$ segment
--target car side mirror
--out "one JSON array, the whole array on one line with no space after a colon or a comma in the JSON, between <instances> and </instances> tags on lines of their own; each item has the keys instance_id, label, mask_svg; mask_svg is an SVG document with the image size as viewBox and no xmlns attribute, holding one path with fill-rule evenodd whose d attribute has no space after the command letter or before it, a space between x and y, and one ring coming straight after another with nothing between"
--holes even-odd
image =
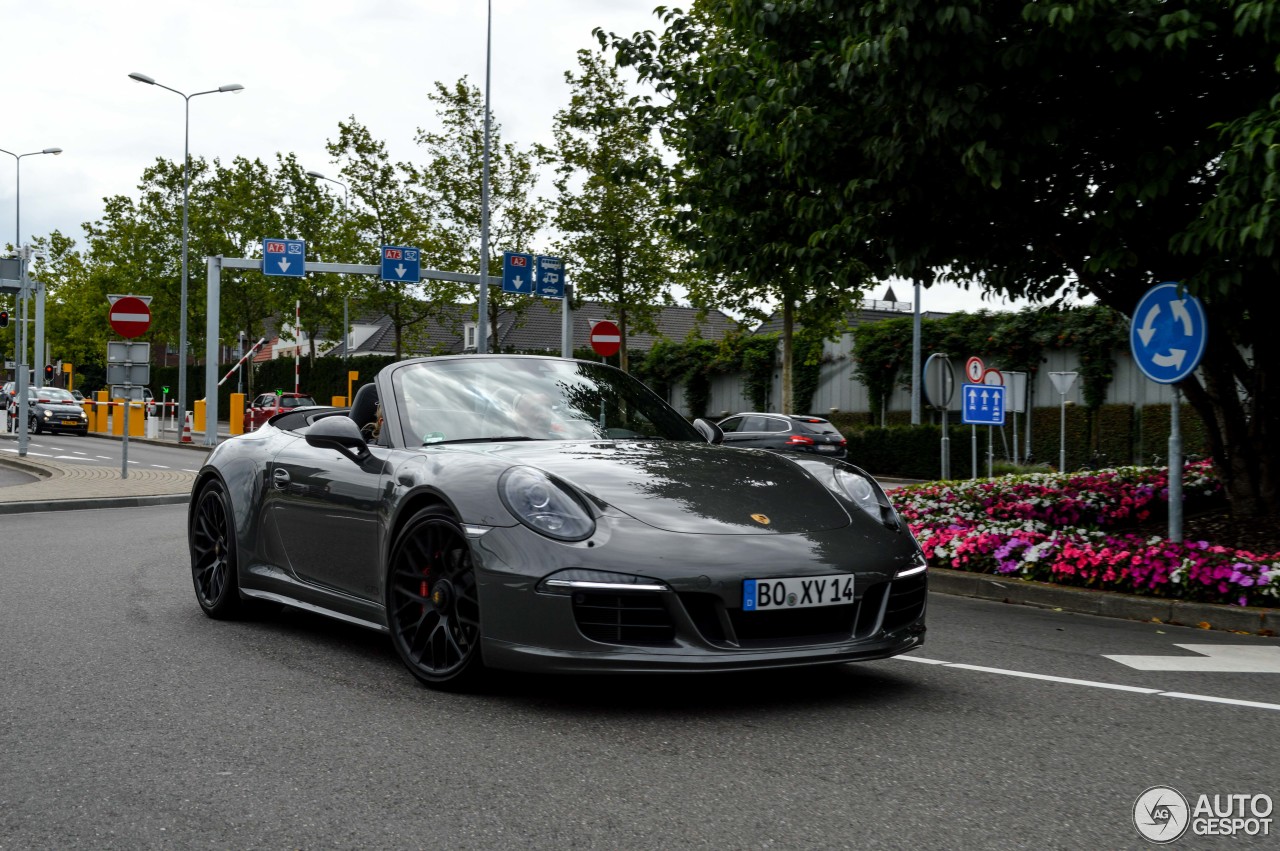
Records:
<instances>
[{"instance_id":1,"label":"car side mirror","mask_svg":"<svg viewBox=\"0 0 1280 851\"><path fill-rule=\"evenodd\" d=\"M696 418L693 424L695 428L704 438L710 444L722 444L724 439L724 434L718 425L704 418Z\"/></svg>"},{"instance_id":2,"label":"car side mirror","mask_svg":"<svg viewBox=\"0 0 1280 851\"><path fill-rule=\"evenodd\" d=\"M358 426L350 418L342 416L320 418L306 432L305 439L308 444L320 448L330 448L335 449L358 463L370 454L365 440Z\"/></svg>"}]
</instances>

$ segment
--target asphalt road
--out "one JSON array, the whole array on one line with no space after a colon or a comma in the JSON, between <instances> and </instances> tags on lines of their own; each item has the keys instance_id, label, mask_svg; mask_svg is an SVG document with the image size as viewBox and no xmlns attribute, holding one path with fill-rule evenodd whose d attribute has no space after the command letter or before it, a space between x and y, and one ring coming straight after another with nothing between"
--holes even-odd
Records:
<instances>
[{"instance_id":1,"label":"asphalt road","mask_svg":"<svg viewBox=\"0 0 1280 851\"><path fill-rule=\"evenodd\" d=\"M65 462L120 467L122 454L124 450L122 439L64 433L29 435L27 454L36 458L49 458ZM195 449L130 440L128 447L128 461L130 468L152 467L162 469L198 471L208 453L206 448ZM17 436L7 435L0 443L0 453L17 454Z\"/></svg>"},{"instance_id":2,"label":"asphalt road","mask_svg":"<svg viewBox=\"0 0 1280 851\"><path fill-rule=\"evenodd\" d=\"M1280 705L1280 674L1138 671L1104 657L1108 654L1193 655L1176 643L1280 648L1274 639L1100 619L933 595L928 643L916 658L781 674L648 679L501 677L483 694L452 695L421 688L402 668L385 637L289 611L235 624L207 620L194 602L185 556L185 506L6 516L0 550L0 648L5 670L0 702L0 849L147 848L1145 848L1130 819L1134 801L1147 787L1166 783L1187 794L1265 793L1280 799L1280 711L1257 704ZM1215 840L1224 848L1275 847L1271 839ZM1173 847L1214 847L1214 841L1186 837ZM1213 702L1169 693L1242 701Z\"/></svg>"}]
</instances>

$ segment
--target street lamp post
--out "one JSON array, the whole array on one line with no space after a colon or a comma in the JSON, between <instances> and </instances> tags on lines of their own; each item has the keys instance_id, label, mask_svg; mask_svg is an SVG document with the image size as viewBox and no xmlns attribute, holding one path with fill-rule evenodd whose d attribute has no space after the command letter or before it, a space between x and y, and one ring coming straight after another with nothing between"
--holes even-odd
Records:
<instances>
[{"instance_id":1,"label":"street lamp post","mask_svg":"<svg viewBox=\"0 0 1280 851\"><path fill-rule=\"evenodd\" d=\"M343 203L343 209L344 221L347 217L348 213L349 188L346 183L328 177L318 171L310 170L305 174L315 180L324 180L341 186L344 190ZM344 292L344 337L343 362L347 363L350 337L349 324L349 306L348 295Z\"/></svg>"},{"instance_id":2,"label":"street lamp post","mask_svg":"<svg viewBox=\"0 0 1280 851\"><path fill-rule=\"evenodd\" d=\"M16 424L18 431L18 454L24 457L27 453L27 379L28 367L26 363L27 337L26 325L28 290L27 262L30 254L21 247L20 206L20 160L28 156L48 154L59 155L63 150L59 147L49 147L41 150L19 154L4 149L0 151L15 158L15 237L14 248L18 253L20 260L19 324L15 334L15 358L18 416Z\"/></svg>"},{"instance_id":3,"label":"street lamp post","mask_svg":"<svg viewBox=\"0 0 1280 851\"><path fill-rule=\"evenodd\" d=\"M183 211L181 246L179 373L177 402L179 414L185 419L186 389L187 337L188 243L189 203L189 111L190 99L197 96L215 93L238 92L245 88L239 84L227 84L215 89L187 94L156 82L154 78L138 72L128 74L130 79L158 87L177 94L184 99L184 166ZM182 431L181 427L177 431L177 440L181 443ZM217 429L215 424L206 424L206 428Z\"/></svg>"}]
</instances>

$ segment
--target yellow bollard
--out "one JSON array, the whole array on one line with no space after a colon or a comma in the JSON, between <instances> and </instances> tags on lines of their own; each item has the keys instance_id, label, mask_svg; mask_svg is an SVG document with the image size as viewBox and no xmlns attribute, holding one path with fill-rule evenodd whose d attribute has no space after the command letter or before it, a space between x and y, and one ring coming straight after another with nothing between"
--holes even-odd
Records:
<instances>
[{"instance_id":1,"label":"yellow bollard","mask_svg":"<svg viewBox=\"0 0 1280 851\"><path fill-rule=\"evenodd\" d=\"M109 430L109 415L110 409L108 395L108 391L102 390L95 394L96 403L93 410L93 421L92 430L98 433L107 433Z\"/></svg>"},{"instance_id":2,"label":"yellow bollard","mask_svg":"<svg viewBox=\"0 0 1280 851\"><path fill-rule=\"evenodd\" d=\"M340 408L346 407L346 398L342 396L333 396L331 399L331 406Z\"/></svg>"},{"instance_id":3,"label":"yellow bollard","mask_svg":"<svg viewBox=\"0 0 1280 851\"><path fill-rule=\"evenodd\" d=\"M246 394L240 393L230 393L229 410L230 434L237 435L244 433L244 419Z\"/></svg>"},{"instance_id":4,"label":"yellow bollard","mask_svg":"<svg viewBox=\"0 0 1280 851\"><path fill-rule=\"evenodd\" d=\"M192 430L194 432L205 432L205 426L206 402L203 398L194 402L194 412Z\"/></svg>"},{"instance_id":5,"label":"yellow bollard","mask_svg":"<svg viewBox=\"0 0 1280 851\"><path fill-rule=\"evenodd\" d=\"M124 400L120 398L115 398L111 400L113 404L111 408L112 412L110 433L116 436L122 436L124 433L123 422L124 424L124 413L123 408Z\"/></svg>"},{"instance_id":6,"label":"yellow bollard","mask_svg":"<svg viewBox=\"0 0 1280 851\"><path fill-rule=\"evenodd\" d=\"M145 407L142 402L129 402L129 437L144 437L146 420Z\"/></svg>"}]
</instances>

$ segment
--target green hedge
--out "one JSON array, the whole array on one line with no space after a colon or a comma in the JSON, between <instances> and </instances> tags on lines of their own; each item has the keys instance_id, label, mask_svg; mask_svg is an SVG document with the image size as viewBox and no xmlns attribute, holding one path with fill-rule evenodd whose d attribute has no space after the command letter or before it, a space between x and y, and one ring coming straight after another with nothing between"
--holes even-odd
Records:
<instances>
[{"instance_id":1,"label":"green hedge","mask_svg":"<svg viewBox=\"0 0 1280 851\"><path fill-rule=\"evenodd\" d=\"M1066 469L1075 470L1087 465L1151 464L1157 455L1166 462L1170 405L1148 405L1140 409L1130 405L1112 404L1091 411L1078 405L1066 407ZM865 413L837 413L828 417L849 440L850 461L877 475L935 479L940 473L940 426L934 423L911 427L908 412L890 412L887 428L871 422L872 415ZM1060 407L1045 407L1032 410L1032 460L1058 468L1062 424ZM952 478L969 478L972 474L972 427L960 424L957 417L949 419ZM1205 425L1190 407L1183 404L1180 416L1185 455L1209 456ZM1013 448L1012 414L1004 426L991 432L996 460L1006 459ZM988 427L979 427L979 473L985 477ZM1018 440L1021 453L1025 453L1026 417L1018 414Z\"/></svg>"}]
</instances>

